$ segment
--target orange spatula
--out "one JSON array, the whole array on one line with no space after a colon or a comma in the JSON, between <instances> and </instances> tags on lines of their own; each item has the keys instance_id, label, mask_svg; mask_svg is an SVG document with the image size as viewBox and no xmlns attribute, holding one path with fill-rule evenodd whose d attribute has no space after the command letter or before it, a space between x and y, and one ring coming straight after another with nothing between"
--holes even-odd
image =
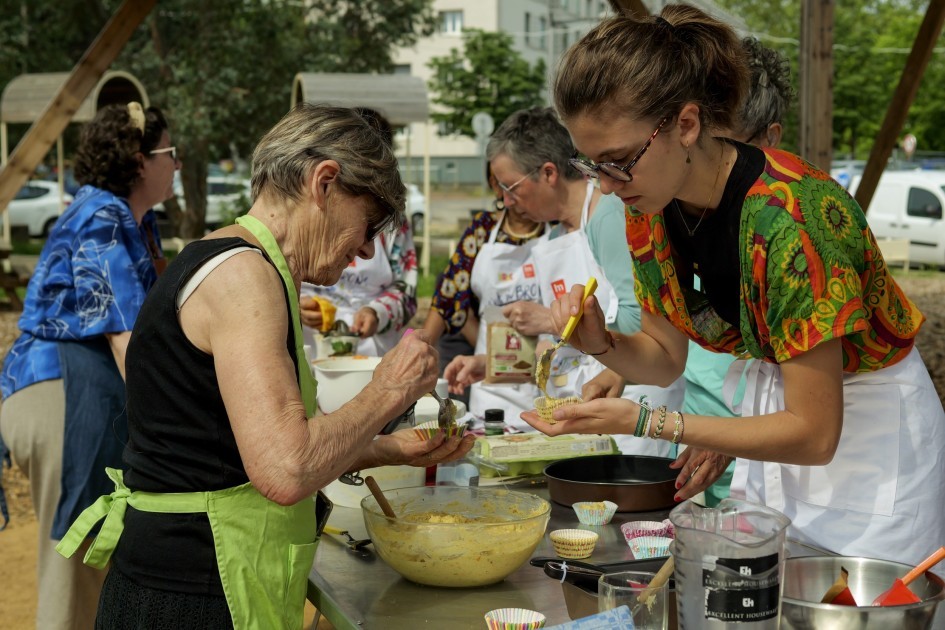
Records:
<instances>
[{"instance_id":1,"label":"orange spatula","mask_svg":"<svg viewBox=\"0 0 945 630\"><path fill-rule=\"evenodd\" d=\"M933 566L945 558L945 547L941 547L928 558L909 572L902 578L895 579L893 585L874 599L872 603L873 606L887 606L917 603L922 600L906 586Z\"/></svg>"}]
</instances>

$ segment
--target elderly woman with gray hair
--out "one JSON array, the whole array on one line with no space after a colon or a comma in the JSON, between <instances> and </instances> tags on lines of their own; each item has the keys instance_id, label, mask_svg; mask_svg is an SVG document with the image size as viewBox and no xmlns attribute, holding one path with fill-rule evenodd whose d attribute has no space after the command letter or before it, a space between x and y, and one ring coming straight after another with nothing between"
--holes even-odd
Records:
<instances>
[{"instance_id":1,"label":"elderly woman with gray hair","mask_svg":"<svg viewBox=\"0 0 945 630\"><path fill-rule=\"evenodd\" d=\"M391 148L362 116L350 109L303 104L289 113L261 140L255 151L252 181L254 203L247 216L185 248L154 287L142 309L128 349L128 410L130 441L125 452L126 472L108 470L117 490L85 511L59 547L68 555L91 526L108 515L85 562L102 568L111 559L98 614L99 627L301 627L306 588L319 532L313 495L335 478L364 467L391 464L430 465L462 457L472 445L472 437L419 440L409 431L373 439L380 429L436 384L438 357L421 332L407 334L382 360L371 383L347 405L329 415L314 417L316 385L304 357L298 308L299 283L332 284L355 257L372 258L376 233L404 219L405 192Z\"/></svg>"},{"instance_id":2,"label":"elderly woman with gray hair","mask_svg":"<svg viewBox=\"0 0 945 630\"><path fill-rule=\"evenodd\" d=\"M624 234L624 211L622 201L611 195L606 195L568 163L576 151L567 131L551 108L536 108L517 111L507 118L491 136L486 152L507 208L513 208L535 222L558 222L533 245L526 260L498 259L490 267L477 265L470 283L484 286L480 307L501 305L503 314L521 334L550 336L554 331L550 305L573 286L595 276L599 284L596 295L609 323L617 330L632 332L640 327L640 308L634 298L632 265ZM606 368L594 358L568 346L554 352L547 394L558 398L573 395L591 396L585 386ZM457 357L444 373L456 389L474 382L469 408L475 413L494 401L485 398L486 389L477 386L485 371L485 337L482 325L475 357ZM610 394L636 400L643 396L668 404L682 404L684 385L682 379L667 388L616 384ZM643 443L619 435L617 444L624 453L667 456L673 449L655 442ZM518 414L531 408L538 391L535 385L521 392L516 402ZM493 278L504 277L507 284L535 285L535 299L515 299L529 292L501 286ZM507 422L520 429L531 429L525 421L506 413ZM504 261L509 268L497 267Z\"/></svg>"}]
</instances>

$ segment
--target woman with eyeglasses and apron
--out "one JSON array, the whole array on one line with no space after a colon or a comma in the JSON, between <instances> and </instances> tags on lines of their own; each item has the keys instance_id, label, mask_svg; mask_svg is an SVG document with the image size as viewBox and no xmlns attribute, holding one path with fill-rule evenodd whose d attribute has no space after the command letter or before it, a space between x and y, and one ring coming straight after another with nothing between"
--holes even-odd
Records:
<instances>
[{"instance_id":1,"label":"woman with eyeglasses and apron","mask_svg":"<svg viewBox=\"0 0 945 630\"><path fill-rule=\"evenodd\" d=\"M678 377L684 369L690 339L711 350L749 359L741 418L693 415L616 400L601 400L556 410L557 425L542 425L537 415L527 419L550 434L618 432L686 444L680 476L693 473L692 481L677 492L677 500L689 498L715 480L724 468L693 467L699 451L739 458L731 493L779 510L791 520L788 534L842 555L875 557L917 564L945 541L945 411L915 344L923 317L891 276L864 214L853 198L827 174L793 154L715 137L711 130L731 127L748 80L739 39L731 28L689 5L666 5L660 16L641 20L621 15L604 21L567 52L555 82L554 101L581 153L580 167L632 207L625 224L634 262L637 295L644 310L641 331L631 336L607 332L595 301L583 299L580 285L551 308L558 331L583 301L588 308L571 341L629 379L660 383ZM621 61L606 74L596 70L616 59ZM597 115L619 103L612 116ZM738 368L728 382L734 390ZM703 281L696 291L693 276Z\"/></svg>"}]
</instances>

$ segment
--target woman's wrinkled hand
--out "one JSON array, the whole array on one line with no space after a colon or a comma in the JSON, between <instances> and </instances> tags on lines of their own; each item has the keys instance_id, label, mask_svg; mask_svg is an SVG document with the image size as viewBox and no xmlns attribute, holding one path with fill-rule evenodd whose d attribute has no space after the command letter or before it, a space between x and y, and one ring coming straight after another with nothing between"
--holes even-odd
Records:
<instances>
[{"instance_id":1,"label":"woman's wrinkled hand","mask_svg":"<svg viewBox=\"0 0 945 630\"><path fill-rule=\"evenodd\" d=\"M610 340L606 328L604 315L595 296L591 295L584 303L584 312L580 321L572 333L567 343L581 351L596 352L610 345ZM571 316L577 314L583 298L585 285L575 284L569 293L556 300L552 303L551 310L554 334L561 336Z\"/></svg>"},{"instance_id":2,"label":"woman's wrinkled hand","mask_svg":"<svg viewBox=\"0 0 945 630\"><path fill-rule=\"evenodd\" d=\"M428 343L426 332L411 330L403 336L396 346L386 353L375 370L370 386L382 389L385 395L399 401L400 413L420 397L434 389L438 374L439 355L436 349Z\"/></svg>"},{"instance_id":3,"label":"woman's wrinkled hand","mask_svg":"<svg viewBox=\"0 0 945 630\"><path fill-rule=\"evenodd\" d=\"M691 498L707 488L720 478L734 458L716 452L688 446L669 467L681 469L676 481L677 494L675 500L680 501Z\"/></svg>"},{"instance_id":4,"label":"woman's wrinkled hand","mask_svg":"<svg viewBox=\"0 0 945 630\"><path fill-rule=\"evenodd\" d=\"M639 405L623 398L601 398L593 401L564 406L552 412L557 424L551 424L541 419L537 412L531 411L521 414L521 418L535 429L550 436L569 434L632 434L639 414Z\"/></svg>"},{"instance_id":5,"label":"woman's wrinkled hand","mask_svg":"<svg viewBox=\"0 0 945 630\"><path fill-rule=\"evenodd\" d=\"M378 316L375 310L369 305L358 310L355 314L350 328L351 332L362 338L370 337L376 334L379 322Z\"/></svg>"},{"instance_id":6,"label":"woman's wrinkled hand","mask_svg":"<svg viewBox=\"0 0 945 630\"><path fill-rule=\"evenodd\" d=\"M372 445L377 461L372 465L408 465L418 467L426 467L457 460L465 456L475 443L475 435L469 434L463 437L457 436L446 438L445 433L441 432L429 439L420 438L413 430L407 429L376 438Z\"/></svg>"},{"instance_id":7,"label":"woman's wrinkled hand","mask_svg":"<svg viewBox=\"0 0 945 630\"><path fill-rule=\"evenodd\" d=\"M486 355L461 355L456 357L449 363L444 371L444 378L448 381L450 393L459 395L463 393L468 385L484 380L486 369Z\"/></svg>"},{"instance_id":8,"label":"woman's wrinkled hand","mask_svg":"<svg viewBox=\"0 0 945 630\"><path fill-rule=\"evenodd\" d=\"M323 319L323 315L319 303L313 299L304 297L300 300L299 311L301 323L306 326L317 330L321 330Z\"/></svg>"},{"instance_id":9,"label":"woman's wrinkled hand","mask_svg":"<svg viewBox=\"0 0 945 630\"><path fill-rule=\"evenodd\" d=\"M539 303L527 301L517 301L503 306L502 311L503 315L519 333L530 336L536 336L540 334L552 333L554 329L551 317L551 310Z\"/></svg>"},{"instance_id":10,"label":"woman's wrinkled hand","mask_svg":"<svg viewBox=\"0 0 945 630\"><path fill-rule=\"evenodd\" d=\"M626 385L626 380L616 372L607 368L597 376L593 378L583 386L581 396L584 401L589 401L602 398L620 398Z\"/></svg>"}]
</instances>

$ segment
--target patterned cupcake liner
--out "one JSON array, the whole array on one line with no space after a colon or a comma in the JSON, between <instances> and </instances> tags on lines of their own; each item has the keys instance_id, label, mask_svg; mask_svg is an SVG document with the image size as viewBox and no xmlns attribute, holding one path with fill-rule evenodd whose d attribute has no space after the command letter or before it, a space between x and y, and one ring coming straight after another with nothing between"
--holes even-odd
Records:
<instances>
[{"instance_id":1,"label":"patterned cupcake liner","mask_svg":"<svg viewBox=\"0 0 945 630\"><path fill-rule=\"evenodd\" d=\"M550 424L556 424L556 420L552 416L553 411L561 407L569 405L584 402L580 397L570 396L563 398L557 398L542 396L534 400L535 407L541 419Z\"/></svg>"},{"instance_id":2,"label":"patterned cupcake liner","mask_svg":"<svg viewBox=\"0 0 945 630\"><path fill-rule=\"evenodd\" d=\"M414 433L422 440L431 439L441 431L436 420L420 423L413 428ZM454 424L445 430L447 438L457 435L464 435L467 429L467 422L460 424Z\"/></svg>"},{"instance_id":3,"label":"patterned cupcake liner","mask_svg":"<svg viewBox=\"0 0 945 630\"><path fill-rule=\"evenodd\" d=\"M621 531L628 543L634 538L646 536L653 536L674 538L674 527L668 518L661 521L632 521L621 524Z\"/></svg>"},{"instance_id":4,"label":"patterned cupcake liner","mask_svg":"<svg viewBox=\"0 0 945 630\"><path fill-rule=\"evenodd\" d=\"M544 627L546 620L545 615L535 611L519 608L504 608L490 611L486 613L484 617L489 630L533 630Z\"/></svg>"},{"instance_id":5,"label":"patterned cupcake liner","mask_svg":"<svg viewBox=\"0 0 945 630\"><path fill-rule=\"evenodd\" d=\"M573 529L564 529L551 532L550 536L554 549L558 556L566 559L581 559L589 557L593 552L599 537L597 533L585 530Z\"/></svg>"},{"instance_id":6,"label":"patterned cupcake liner","mask_svg":"<svg viewBox=\"0 0 945 630\"><path fill-rule=\"evenodd\" d=\"M580 522L585 525L594 526L600 526L608 524L613 517L618 506L614 503L609 501L603 501L599 502L576 502L572 506Z\"/></svg>"},{"instance_id":7,"label":"patterned cupcake liner","mask_svg":"<svg viewBox=\"0 0 945 630\"><path fill-rule=\"evenodd\" d=\"M650 536L644 536L631 539L628 543L633 553L635 559L645 559L669 556L668 551L669 546L673 539L668 537Z\"/></svg>"}]
</instances>

